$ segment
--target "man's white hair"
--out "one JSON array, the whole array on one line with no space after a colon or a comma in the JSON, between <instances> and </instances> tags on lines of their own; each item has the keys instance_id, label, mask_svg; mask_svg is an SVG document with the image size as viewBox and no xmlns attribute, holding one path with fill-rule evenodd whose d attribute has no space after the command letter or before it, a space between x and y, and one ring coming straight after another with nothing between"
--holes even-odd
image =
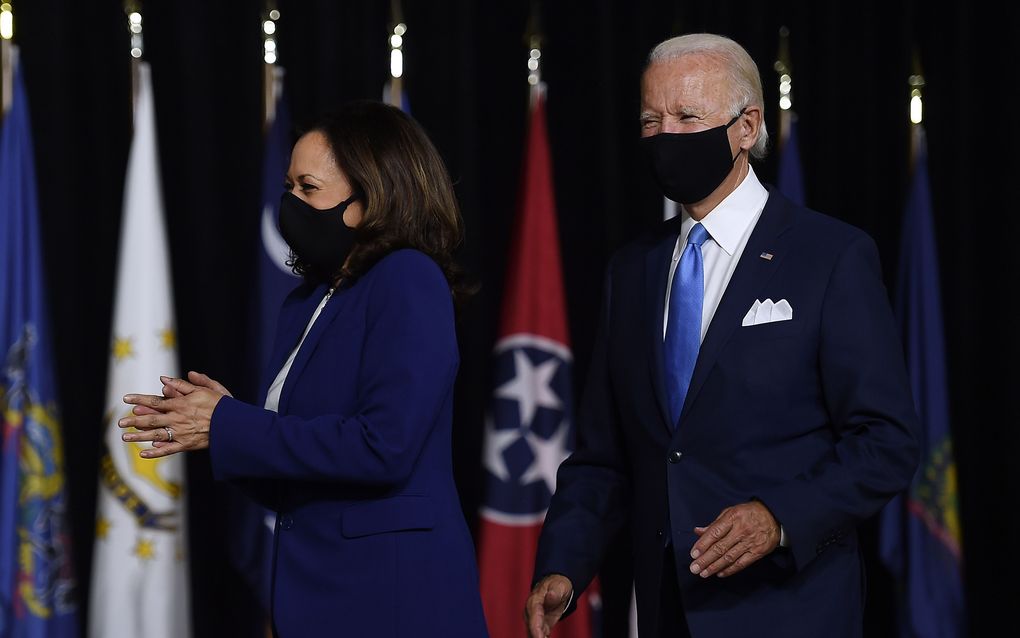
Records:
<instances>
[{"instance_id":1,"label":"man's white hair","mask_svg":"<svg viewBox=\"0 0 1020 638\"><path fill-rule=\"evenodd\" d=\"M767 154L768 136L764 120L764 104L761 79L757 66L745 49L733 40L719 35L704 33L696 33L676 37L663 41L652 50L648 58L648 65L680 58L692 54L698 54L716 58L722 63L729 77L730 91L732 95L731 114L735 116L744 108L752 105L760 108L763 116L757 139L750 151L751 156L761 160Z\"/></svg>"}]
</instances>

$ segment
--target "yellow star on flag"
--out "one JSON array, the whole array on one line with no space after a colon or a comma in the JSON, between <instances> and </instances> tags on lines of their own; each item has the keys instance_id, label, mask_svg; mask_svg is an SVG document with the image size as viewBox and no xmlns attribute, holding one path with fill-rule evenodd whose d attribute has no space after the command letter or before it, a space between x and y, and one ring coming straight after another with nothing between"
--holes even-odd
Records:
<instances>
[{"instance_id":1,"label":"yellow star on flag","mask_svg":"<svg viewBox=\"0 0 1020 638\"><path fill-rule=\"evenodd\" d=\"M173 350L176 346L176 336L175 332L172 328L168 328L160 331L159 335L161 346L164 350Z\"/></svg>"},{"instance_id":2,"label":"yellow star on flag","mask_svg":"<svg viewBox=\"0 0 1020 638\"><path fill-rule=\"evenodd\" d=\"M131 337L115 337L113 347L113 355L116 361L121 361L135 354Z\"/></svg>"},{"instance_id":3,"label":"yellow star on flag","mask_svg":"<svg viewBox=\"0 0 1020 638\"><path fill-rule=\"evenodd\" d=\"M135 555L143 560L152 560L155 556L155 548L154 543L150 540L140 538L137 543L133 551L134 555Z\"/></svg>"},{"instance_id":4,"label":"yellow star on flag","mask_svg":"<svg viewBox=\"0 0 1020 638\"><path fill-rule=\"evenodd\" d=\"M97 538L101 539L105 539L111 526L111 522L102 517L99 517L96 522L96 529L95 534Z\"/></svg>"}]
</instances>

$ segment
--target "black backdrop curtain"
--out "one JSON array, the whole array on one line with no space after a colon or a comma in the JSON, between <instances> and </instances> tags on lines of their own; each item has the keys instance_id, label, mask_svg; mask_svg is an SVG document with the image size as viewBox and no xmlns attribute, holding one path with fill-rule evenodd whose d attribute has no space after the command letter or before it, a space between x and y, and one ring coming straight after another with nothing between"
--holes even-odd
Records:
<instances>
[{"instance_id":1,"label":"black backdrop curtain","mask_svg":"<svg viewBox=\"0 0 1020 638\"><path fill-rule=\"evenodd\" d=\"M543 59L569 316L578 386L586 371L604 267L612 250L660 217L662 206L637 154L638 81L643 59L652 45L678 32L709 31L728 35L745 45L758 62L765 82L768 126L776 134L777 79L772 69L781 24L790 27L794 84L809 205L867 230L879 243L887 276L894 272L908 173L907 79L915 49L926 73L926 122L944 293L954 432L958 454L971 630L981 636L1008 622L1016 588L1001 584L1018 565L1011 542L1020 531L1016 513L1018 434L1012 392L1017 386L1018 335L1012 301L1019 269L1010 246L1017 230L1016 175L1016 9L983 10L981 4L864 0L855 3L597 1L541 3ZM14 1L34 129L45 257L58 358L75 556L83 609L87 600L117 238L131 121L129 37L120 2ZM143 4L145 55L152 67L183 369L203 370L241 395L254 395L255 374L249 326L260 196L262 2L150 1ZM525 30L531 6L527 1L405 0L405 78L413 113L436 141L454 178L469 232L461 260L484 284L461 324L462 372L458 386L454 457L465 512L472 520L480 499L482 414L490 391L489 354L495 336L506 251L516 197L527 105ZM295 121L300 122L346 98L379 98L388 69L389 2L280 2L279 47ZM228 544L220 490L212 481L206 453L188 456L195 636L258 634L254 600L225 558ZM892 630L891 584L876 560L873 524L864 534L869 567L868 636ZM624 635L626 560L613 555L606 573L607 636ZM756 168L763 180L775 179L774 156Z\"/></svg>"}]
</instances>

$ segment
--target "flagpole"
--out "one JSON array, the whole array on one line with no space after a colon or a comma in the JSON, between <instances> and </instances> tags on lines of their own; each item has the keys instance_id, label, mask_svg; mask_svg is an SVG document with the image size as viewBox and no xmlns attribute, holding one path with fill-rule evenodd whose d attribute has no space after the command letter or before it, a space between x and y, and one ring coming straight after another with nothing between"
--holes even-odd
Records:
<instances>
[{"instance_id":1,"label":"flagpole","mask_svg":"<svg viewBox=\"0 0 1020 638\"><path fill-rule=\"evenodd\" d=\"M131 99L133 112L139 88L139 65L142 61L143 47L141 4L140 0L126 0L123 5L128 21L128 28L130 35L130 54L132 58L131 68L132 84Z\"/></svg>"},{"instance_id":2,"label":"flagpole","mask_svg":"<svg viewBox=\"0 0 1020 638\"><path fill-rule=\"evenodd\" d=\"M263 126L267 129L275 117L276 104L282 91L282 69L277 65L278 55L278 46L276 37L277 23L280 17L280 12L277 8L275 1L270 0L266 5L261 26L263 35Z\"/></svg>"},{"instance_id":3,"label":"flagpole","mask_svg":"<svg viewBox=\"0 0 1020 638\"><path fill-rule=\"evenodd\" d=\"M399 0L391 0L391 18L392 30L388 38L388 42L390 49L390 71L389 94L386 98L387 103L398 107L403 108L403 78L404 56L403 46L407 30L407 26L404 20L401 4Z\"/></svg>"},{"instance_id":4,"label":"flagpole","mask_svg":"<svg viewBox=\"0 0 1020 638\"><path fill-rule=\"evenodd\" d=\"M529 96L529 107L534 108L536 101L543 92L544 86L541 80L541 48L543 41L540 12L541 8L539 2L535 0L532 4L525 41L529 49L529 55L527 63L528 73L527 80L530 87Z\"/></svg>"},{"instance_id":5,"label":"flagpole","mask_svg":"<svg viewBox=\"0 0 1020 638\"><path fill-rule=\"evenodd\" d=\"M13 49L13 9L11 3L5 0L0 5L0 118L10 109L13 88L13 74L14 70Z\"/></svg>"},{"instance_id":6,"label":"flagpole","mask_svg":"<svg viewBox=\"0 0 1020 638\"><path fill-rule=\"evenodd\" d=\"M914 73L908 77L908 84L910 88L909 115L911 123L911 134L910 165L914 166L919 147L923 129L922 123L923 117L922 89L925 84L924 76L921 71L919 59L915 51L914 60Z\"/></svg>"},{"instance_id":7,"label":"flagpole","mask_svg":"<svg viewBox=\"0 0 1020 638\"><path fill-rule=\"evenodd\" d=\"M791 65L789 49L789 29L785 26L781 26L779 32L779 50L774 66L775 71L779 74L779 145L783 146L790 134L792 115L792 86Z\"/></svg>"}]
</instances>

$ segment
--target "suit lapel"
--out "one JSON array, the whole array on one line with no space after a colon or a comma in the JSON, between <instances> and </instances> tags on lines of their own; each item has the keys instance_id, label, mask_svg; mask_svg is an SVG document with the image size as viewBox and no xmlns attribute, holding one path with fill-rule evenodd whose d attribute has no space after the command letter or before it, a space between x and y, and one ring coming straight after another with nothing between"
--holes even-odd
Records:
<instances>
[{"instance_id":1,"label":"suit lapel","mask_svg":"<svg viewBox=\"0 0 1020 638\"><path fill-rule=\"evenodd\" d=\"M755 298L756 291L760 290L777 270L787 251L789 236L783 234L791 226L793 214L792 204L777 194L774 190L770 190L768 201L743 251L712 320L701 347L681 414L681 422L685 418L720 354ZM761 258L762 253L769 253L774 256L770 259Z\"/></svg>"},{"instance_id":2,"label":"suit lapel","mask_svg":"<svg viewBox=\"0 0 1020 638\"><path fill-rule=\"evenodd\" d=\"M281 393L279 408L280 413L284 414L296 382L315 349L315 347L329 325L339 313L344 304L341 298L345 291L337 291L328 301L305 338L289 371ZM306 316L306 320L301 326L301 332L306 327L315 309L322 300L325 293L324 290L321 295L315 295L315 302Z\"/></svg>"},{"instance_id":3,"label":"suit lapel","mask_svg":"<svg viewBox=\"0 0 1020 638\"><path fill-rule=\"evenodd\" d=\"M664 232L646 256L645 272L646 276L646 301L643 307L651 310L644 322L648 333L648 346L650 350L651 377L654 391L662 418L662 422L668 433L672 433L669 404L665 384L663 331L663 320L665 309L665 298L671 261L680 230L681 222L679 216L663 225Z\"/></svg>"},{"instance_id":4,"label":"suit lapel","mask_svg":"<svg viewBox=\"0 0 1020 638\"><path fill-rule=\"evenodd\" d=\"M264 404L269 387L275 379L290 354L297 345L310 317L325 293L326 289L325 284L313 288L303 297L287 298L279 316L276 336L263 383L263 391L260 403Z\"/></svg>"}]
</instances>

